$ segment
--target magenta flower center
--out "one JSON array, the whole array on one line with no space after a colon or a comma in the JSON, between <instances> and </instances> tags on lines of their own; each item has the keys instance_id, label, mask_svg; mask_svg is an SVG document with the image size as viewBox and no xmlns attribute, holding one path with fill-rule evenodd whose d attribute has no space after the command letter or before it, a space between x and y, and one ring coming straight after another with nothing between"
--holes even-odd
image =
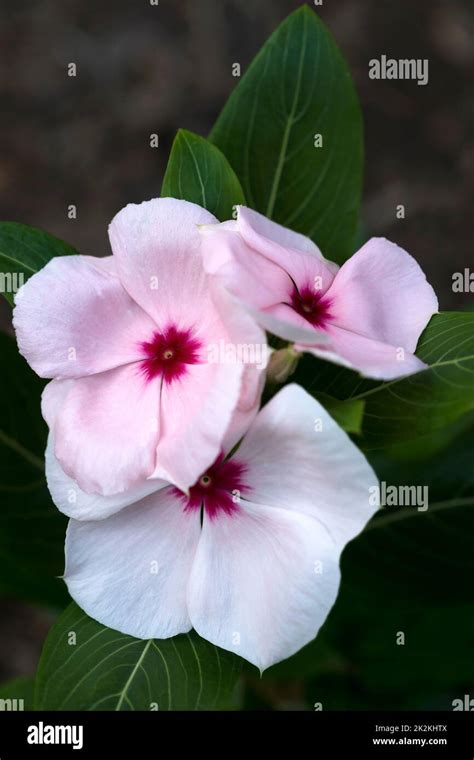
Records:
<instances>
[{"instance_id":1,"label":"magenta flower center","mask_svg":"<svg viewBox=\"0 0 474 760\"><path fill-rule=\"evenodd\" d=\"M156 377L160 377L168 383L179 378L187 371L187 366L201 362L200 355L201 343L193 335L192 330L180 330L172 325L165 328L162 332L156 331L150 341L141 343L141 348L146 358L141 361L141 370L148 381Z\"/></svg>"},{"instance_id":2,"label":"magenta flower center","mask_svg":"<svg viewBox=\"0 0 474 760\"><path fill-rule=\"evenodd\" d=\"M191 488L188 496L177 489L173 487L173 494L180 498L186 510L204 509L209 518L213 519L220 511L229 515L237 510L240 498L250 490L246 484L244 476L247 468L244 464L233 459L224 460L222 454L216 461L198 480Z\"/></svg>"},{"instance_id":3,"label":"magenta flower center","mask_svg":"<svg viewBox=\"0 0 474 760\"><path fill-rule=\"evenodd\" d=\"M313 289L309 286L298 289L295 284L291 299L291 305L293 309L315 327L322 329L331 318L330 309L331 303L329 299L325 298L323 294Z\"/></svg>"}]
</instances>

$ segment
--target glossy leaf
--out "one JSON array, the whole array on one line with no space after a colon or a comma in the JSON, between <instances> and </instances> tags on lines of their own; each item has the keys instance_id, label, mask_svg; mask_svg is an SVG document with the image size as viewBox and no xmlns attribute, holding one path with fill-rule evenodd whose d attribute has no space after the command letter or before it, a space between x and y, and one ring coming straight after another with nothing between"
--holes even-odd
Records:
<instances>
[{"instance_id":1,"label":"glossy leaf","mask_svg":"<svg viewBox=\"0 0 474 760\"><path fill-rule=\"evenodd\" d=\"M417 485L428 488L428 510L420 511L414 506L387 507L372 519L366 530L346 547L342 560L342 583L337 601L318 637L290 659L270 669L263 677L270 682L298 678L311 678L306 699L311 703L322 701L325 709L375 708L381 695L393 709L426 707L425 699L438 695L438 701L430 706L440 709L452 709L451 700L464 694L464 685L472 682L474 671L471 653L474 640L474 619L471 613L474 581L473 541L474 529L474 430L472 423L450 445L426 456L424 461L397 461L379 454L372 461L380 478L388 484Z\"/></svg>"},{"instance_id":2,"label":"glossy leaf","mask_svg":"<svg viewBox=\"0 0 474 760\"><path fill-rule=\"evenodd\" d=\"M474 409L474 314L467 312L446 312L433 317L420 339L416 354L429 365L428 369L411 376L387 382L365 380L356 373L324 361L307 356L299 363L294 379L315 395L326 393L340 399L362 400L366 403L362 428L363 438L361 444L365 450L371 450L414 439L446 428Z\"/></svg>"},{"instance_id":3,"label":"glossy leaf","mask_svg":"<svg viewBox=\"0 0 474 760\"><path fill-rule=\"evenodd\" d=\"M365 530L345 551L342 565L348 583L363 588L369 579L393 599L397 595L403 599L460 602L472 601L474 582L474 485L474 429L471 422L471 427L462 432L448 447L437 451L423 460L399 463L380 455L372 456L372 462L381 481L382 497L387 504L372 520ZM391 505L391 495L396 497L398 504Z\"/></svg>"},{"instance_id":4,"label":"glossy leaf","mask_svg":"<svg viewBox=\"0 0 474 760\"><path fill-rule=\"evenodd\" d=\"M231 708L234 689L241 667L240 658L216 647L192 632L164 640L140 640L108 628L91 619L75 604L71 604L59 619L51 631L45 644L36 680L36 710L113 710L117 711L140 710L206 710Z\"/></svg>"},{"instance_id":5,"label":"glossy leaf","mask_svg":"<svg viewBox=\"0 0 474 760\"><path fill-rule=\"evenodd\" d=\"M34 680L32 677L19 677L0 685L0 711L33 710Z\"/></svg>"},{"instance_id":6,"label":"glossy leaf","mask_svg":"<svg viewBox=\"0 0 474 760\"><path fill-rule=\"evenodd\" d=\"M233 217L234 206L246 203L240 183L224 155L211 143L205 139L184 129L180 129L175 138L164 178L161 195L191 201L205 208L222 222Z\"/></svg>"},{"instance_id":7,"label":"glossy leaf","mask_svg":"<svg viewBox=\"0 0 474 760\"><path fill-rule=\"evenodd\" d=\"M327 28L314 12L305 5L290 15L267 41L235 88L212 130L210 138L226 155L240 180L249 206L282 224L311 237L329 259L341 262L352 253L358 219L362 172L363 146L361 113L348 68ZM318 134L323 142L320 148Z\"/></svg>"},{"instance_id":8,"label":"glossy leaf","mask_svg":"<svg viewBox=\"0 0 474 760\"><path fill-rule=\"evenodd\" d=\"M19 354L13 338L0 333L0 352L2 359L0 406L0 595L12 594L35 601L60 604L67 598L64 584L58 579L63 569L63 550L66 521L53 504L46 485L43 459L47 430L40 413L40 398L44 383L33 372Z\"/></svg>"},{"instance_id":9,"label":"glossy leaf","mask_svg":"<svg viewBox=\"0 0 474 760\"><path fill-rule=\"evenodd\" d=\"M25 282L51 259L57 256L62 256L78 253L73 247L59 239L39 229L15 222L0 222L0 291L9 302L13 304L14 295Z\"/></svg>"},{"instance_id":10,"label":"glossy leaf","mask_svg":"<svg viewBox=\"0 0 474 760\"><path fill-rule=\"evenodd\" d=\"M365 403L363 400L342 400L336 399L326 394L319 394L317 398L342 429L349 433L356 434L361 433Z\"/></svg>"}]
</instances>

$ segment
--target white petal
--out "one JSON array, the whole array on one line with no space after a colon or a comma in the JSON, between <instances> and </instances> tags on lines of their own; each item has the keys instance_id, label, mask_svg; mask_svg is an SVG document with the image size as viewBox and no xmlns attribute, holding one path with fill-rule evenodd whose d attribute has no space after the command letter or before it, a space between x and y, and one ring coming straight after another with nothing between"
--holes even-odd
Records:
<instances>
[{"instance_id":1,"label":"white petal","mask_svg":"<svg viewBox=\"0 0 474 760\"><path fill-rule=\"evenodd\" d=\"M277 662L290 656L315 637L336 598L339 582L338 553L328 533L315 520L305 515L241 501L239 510L230 515L220 514L211 520L204 516L203 528L188 586L188 609L193 626L199 634L216 645L240 655L262 670Z\"/></svg>"},{"instance_id":2,"label":"white petal","mask_svg":"<svg viewBox=\"0 0 474 760\"><path fill-rule=\"evenodd\" d=\"M70 521L66 539L66 563L65 580L72 597L87 614L106 626L139 638L167 638L190 630L191 626L186 606L186 586L200 534L200 522L199 511L185 512L180 501L167 489L150 496L105 520L89 522Z\"/></svg>"},{"instance_id":3,"label":"white petal","mask_svg":"<svg viewBox=\"0 0 474 760\"><path fill-rule=\"evenodd\" d=\"M357 535L378 508L375 495L378 482L376 475L361 452L318 402L299 386L293 384L285 387L261 410L234 456L247 465L246 481L252 489L249 496L253 501L310 515L324 525L340 548Z\"/></svg>"},{"instance_id":4,"label":"white petal","mask_svg":"<svg viewBox=\"0 0 474 760\"><path fill-rule=\"evenodd\" d=\"M129 490L115 495L107 496L86 493L79 487L77 483L64 472L54 453L54 442L50 433L45 454L46 476L48 487L53 501L59 510L68 516L77 520L101 520L155 492L167 485L164 480L146 480Z\"/></svg>"}]
</instances>

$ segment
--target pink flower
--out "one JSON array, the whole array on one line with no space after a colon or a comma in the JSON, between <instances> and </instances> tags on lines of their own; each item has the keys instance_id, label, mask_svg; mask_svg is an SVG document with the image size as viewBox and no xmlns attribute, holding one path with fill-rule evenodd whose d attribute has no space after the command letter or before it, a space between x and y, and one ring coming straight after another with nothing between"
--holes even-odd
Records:
<instances>
[{"instance_id":1,"label":"pink flower","mask_svg":"<svg viewBox=\"0 0 474 760\"><path fill-rule=\"evenodd\" d=\"M239 207L237 220L202 228L204 264L208 272L214 275L253 312L263 327L281 337L295 342L296 348L356 370L366 376L387 380L422 370L427 366L414 355L419 337L438 307L436 296L417 263L407 252L383 238L372 238L340 268L324 258L319 250L308 238L284 228L248 208Z\"/></svg>"},{"instance_id":2,"label":"pink flower","mask_svg":"<svg viewBox=\"0 0 474 760\"><path fill-rule=\"evenodd\" d=\"M86 491L110 495L121 492L148 477L163 478L186 490L216 457L225 441L237 442L258 408L263 375L251 364L209 361L209 349L216 344L265 344L264 334L251 317L203 270L197 225L214 223L216 218L195 204L168 198L125 207L112 221L109 231L113 255L102 259L85 256L56 257L26 283L17 296L14 321L20 351L40 377L54 378L43 394L43 416L54 431L55 452L64 470Z\"/></svg>"},{"instance_id":3,"label":"pink flower","mask_svg":"<svg viewBox=\"0 0 474 760\"><path fill-rule=\"evenodd\" d=\"M339 558L346 543L359 533L376 509L369 498L377 479L363 455L320 405L296 384L282 389L258 414L238 449L228 459L221 454L212 466L202 471L186 495L174 487L147 480L128 493L110 497L83 494L59 466L51 445L47 453L47 478L54 501L71 519L67 532L65 580L70 593L85 612L107 626L139 638L167 638L194 628L202 637L249 660L261 670L293 654L316 636L337 596L340 575Z\"/></svg>"}]
</instances>

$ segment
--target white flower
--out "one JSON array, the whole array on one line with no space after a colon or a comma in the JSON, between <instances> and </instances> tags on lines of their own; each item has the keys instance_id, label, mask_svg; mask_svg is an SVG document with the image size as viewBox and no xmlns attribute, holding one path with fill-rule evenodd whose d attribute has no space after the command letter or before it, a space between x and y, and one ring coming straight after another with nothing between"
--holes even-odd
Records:
<instances>
[{"instance_id":1,"label":"white flower","mask_svg":"<svg viewBox=\"0 0 474 760\"><path fill-rule=\"evenodd\" d=\"M206 639L249 660L261 670L293 654L315 637L336 599L340 579L339 558L346 544L360 532L377 508L368 499L377 478L363 455L315 399L296 384L284 387L258 414L239 447L229 458L220 457L198 480L187 495L160 481L147 480L129 493L108 497L83 493L63 472L50 445L47 454L48 483L56 505L72 518L67 531L65 580L72 598L92 617L110 627L139 638L166 638L194 629Z\"/></svg>"}]
</instances>

